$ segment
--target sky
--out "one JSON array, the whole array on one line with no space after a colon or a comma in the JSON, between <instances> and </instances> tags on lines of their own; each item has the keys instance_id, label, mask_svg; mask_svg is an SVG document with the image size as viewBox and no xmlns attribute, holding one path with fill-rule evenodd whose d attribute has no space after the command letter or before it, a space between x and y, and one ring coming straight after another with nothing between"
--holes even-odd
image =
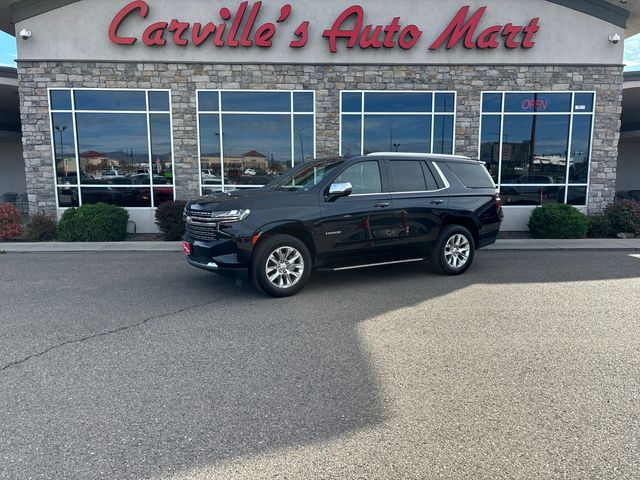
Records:
<instances>
[{"instance_id":1,"label":"sky","mask_svg":"<svg viewBox=\"0 0 640 480\"><path fill-rule=\"evenodd\" d=\"M16 39L13 37L3 32L0 32L0 66L15 66L14 60L16 56ZM626 40L625 45L625 62L627 65L627 70L640 70L640 34Z\"/></svg>"}]
</instances>

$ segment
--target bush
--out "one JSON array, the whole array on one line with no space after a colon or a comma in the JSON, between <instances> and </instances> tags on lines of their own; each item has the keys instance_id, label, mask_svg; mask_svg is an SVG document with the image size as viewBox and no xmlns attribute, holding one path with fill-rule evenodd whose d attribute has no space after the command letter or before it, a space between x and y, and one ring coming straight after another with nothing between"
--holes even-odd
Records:
<instances>
[{"instance_id":1,"label":"bush","mask_svg":"<svg viewBox=\"0 0 640 480\"><path fill-rule=\"evenodd\" d=\"M30 218L26 228L25 235L28 240L33 241L47 241L56 240L57 236L56 222L55 219L43 213L38 213Z\"/></svg>"},{"instance_id":2,"label":"bush","mask_svg":"<svg viewBox=\"0 0 640 480\"><path fill-rule=\"evenodd\" d=\"M0 204L0 240L5 240L17 238L22 235L22 220L21 215L18 209L12 205L4 204Z\"/></svg>"},{"instance_id":3,"label":"bush","mask_svg":"<svg viewBox=\"0 0 640 480\"><path fill-rule=\"evenodd\" d=\"M77 209L75 208L68 208L63 214L58 224L58 238L64 241L72 242L81 241L78 234L77 221L76 223Z\"/></svg>"},{"instance_id":4,"label":"bush","mask_svg":"<svg viewBox=\"0 0 640 480\"><path fill-rule=\"evenodd\" d=\"M632 233L636 235L640 235L640 202L629 200L622 200L606 208L604 214L607 217L611 227L611 233L613 237L618 233Z\"/></svg>"},{"instance_id":5,"label":"bush","mask_svg":"<svg viewBox=\"0 0 640 480\"><path fill-rule=\"evenodd\" d=\"M156 223L163 234L163 239L169 241L180 240L185 232L185 227L183 217L183 212L186 202L182 201L172 201L170 202L166 202L158 206L155 215Z\"/></svg>"},{"instance_id":6,"label":"bush","mask_svg":"<svg viewBox=\"0 0 640 480\"><path fill-rule=\"evenodd\" d=\"M534 238L577 239L586 237L588 224L589 222L587 216L583 214L573 207L565 204L549 204L538 208L533 211L530 219L529 228Z\"/></svg>"},{"instance_id":7,"label":"bush","mask_svg":"<svg viewBox=\"0 0 640 480\"><path fill-rule=\"evenodd\" d=\"M79 242L122 241L126 239L129 214L124 208L102 203L91 205L84 205L78 208L70 208L62 215L58 227L59 238L65 241Z\"/></svg>"},{"instance_id":8,"label":"bush","mask_svg":"<svg viewBox=\"0 0 640 480\"><path fill-rule=\"evenodd\" d=\"M590 238L609 238L615 236L610 220L608 216L604 214L596 214L588 217L589 221L587 236Z\"/></svg>"}]
</instances>

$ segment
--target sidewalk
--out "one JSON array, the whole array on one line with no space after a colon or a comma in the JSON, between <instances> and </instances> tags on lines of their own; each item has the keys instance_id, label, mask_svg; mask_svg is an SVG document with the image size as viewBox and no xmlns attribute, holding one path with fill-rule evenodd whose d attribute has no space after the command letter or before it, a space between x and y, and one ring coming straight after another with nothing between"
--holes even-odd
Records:
<instances>
[{"instance_id":1,"label":"sidewalk","mask_svg":"<svg viewBox=\"0 0 640 480\"><path fill-rule=\"evenodd\" d=\"M0 243L0 252L15 253L56 252L181 252L181 242L148 242L140 241L138 242L116 242L82 243L49 242L43 243ZM495 245L485 248L489 250L505 251L516 250L549 250L553 251L576 250L640 250L640 239L600 239L566 240L516 239L503 239L497 241Z\"/></svg>"}]
</instances>

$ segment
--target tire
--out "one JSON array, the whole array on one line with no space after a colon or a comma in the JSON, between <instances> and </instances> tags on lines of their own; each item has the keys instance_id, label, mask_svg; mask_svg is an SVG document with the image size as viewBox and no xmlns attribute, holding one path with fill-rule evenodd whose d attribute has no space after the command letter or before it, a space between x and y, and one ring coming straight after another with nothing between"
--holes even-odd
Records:
<instances>
[{"instance_id":1,"label":"tire","mask_svg":"<svg viewBox=\"0 0 640 480\"><path fill-rule=\"evenodd\" d=\"M251 277L255 287L274 297L285 297L295 295L305 286L311 274L312 260L309 250L303 242L294 236L286 235L277 235L259 242L253 255Z\"/></svg>"},{"instance_id":2,"label":"tire","mask_svg":"<svg viewBox=\"0 0 640 480\"><path fill-rule=\"evenodd\" d=\"M430 262L433 268L439 273L445 275L460 275L467 271L473 262L475 254L475 242L472 234L464 227L457 225L449 225L444 228L441 233L431 254Z\"/></svg>"}]
</instances>

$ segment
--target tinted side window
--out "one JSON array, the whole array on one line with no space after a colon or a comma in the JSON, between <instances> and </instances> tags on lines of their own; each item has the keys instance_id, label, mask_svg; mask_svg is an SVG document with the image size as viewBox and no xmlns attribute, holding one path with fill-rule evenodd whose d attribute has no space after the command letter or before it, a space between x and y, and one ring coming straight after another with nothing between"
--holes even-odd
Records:
<instances>
[{"instance_id":1,"label":"tinted side window","mask_svg":"<svg viewBox=\"0 0 640 480\"><path fill-rule=\"evenodd\" d=\"M482 164L458 163L447 163L446 167L454 173L467 188L495 188L495 185L487 170Z\"/></svg>"},{"instance_id":2,"label":"tinted side window","mask_svg":"<svg viewBox=\"0 0 640 480\"><path fill-rule=\"evenodd\" d=\"M393 187L392 187L395 192L415 192L428 190L425 180L422 168L421 161L404 161L394 160L390 162L390 173Z\"/></svg>"},{"instance_id":3,"label":"tinted side window","mask_svg":"<svg viewBox=\"0 0 640 480\"><path fill-rule=\"evenodd\" d=\"M382 193L382 184L378 161L368 161L355 164L347 168L333 183L343 183L350 182L353 188L352 194L361 194Z\"/></svg>"},{"instance_id":4,"label":"tinted side window","mask_svg":"<svg viewBox=\"0 0 640 480\"><path fill-rule=\"evenodd\" d=\"M427 162L422 161L422 165L423 171L426 181L428 190L436 190L444 187L441 182L437 180Z\"/></svg>"}]
</instances>

